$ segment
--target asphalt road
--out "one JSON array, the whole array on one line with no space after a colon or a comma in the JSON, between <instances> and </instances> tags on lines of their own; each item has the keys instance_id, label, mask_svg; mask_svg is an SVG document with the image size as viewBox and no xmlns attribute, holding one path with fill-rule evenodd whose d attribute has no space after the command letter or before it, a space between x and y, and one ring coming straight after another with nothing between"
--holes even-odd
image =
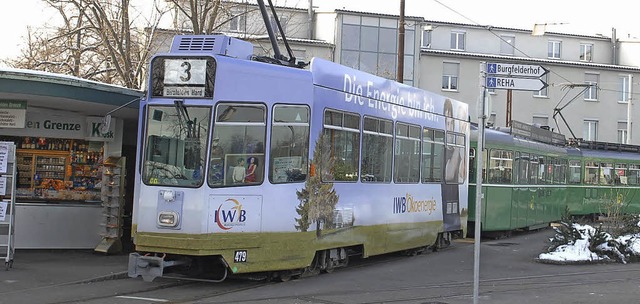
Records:
<instances>
[{"instance_id":1,"label":"asphalt road","mask_svg":"<svg viewBox=\"0 0 640 304\"><path fill-rule=\"evenodd\" d=\"M445 250L414 256L405 256L393 254L361 260L354 260L349 267L337 270L333 273L299 279L281 283L241 280L228 280L222 283L199 282L164 278L157 279L153 282L145 282L140 279L123 279L59 286L52 288L40 288L17 294L8 293L0 295L0 303L73 303L108 304L161 303L315 304L345 304L396 303L400 304L473 303L473 240L458 240ZM543 251L553 233L550 228L539 231L519 234L506 239L482 241L480 256L480 296L477 303L505 303L638 303L640 296L640 264L599 264L565 265L543 264L535 261L536 256Z\"/></svg>"}]
</instances>

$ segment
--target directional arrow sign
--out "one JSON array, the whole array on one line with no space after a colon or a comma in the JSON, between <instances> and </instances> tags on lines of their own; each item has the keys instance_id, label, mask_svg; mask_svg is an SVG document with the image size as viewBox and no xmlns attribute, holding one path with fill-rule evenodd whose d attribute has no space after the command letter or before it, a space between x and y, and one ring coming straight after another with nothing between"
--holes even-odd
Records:
<instances>
[{"instance_id":1,"label":"directional arrow sign","mask_svg":"<svg viewBox=\"0 0 640 304\"><path fill-rule=\"evenodd\" d=\"M487 63L487 73L490 74L505 76L522 77L540 77L548 73L549 71L543 67L538 65L509 64L507 63Z\"/></svg>"},{"instance_id":2,"label":"directional arrow sign","mask_svg":"<svg viewBox=\"0 0 640 304\"><path fill-rule=\"evenodd\" d=\"M538 91L543 89L547 87L547 83L537 78L520 78L498 77L486 77L486 88L507 89L529 91Z\"/></svg>"}]
</instances>

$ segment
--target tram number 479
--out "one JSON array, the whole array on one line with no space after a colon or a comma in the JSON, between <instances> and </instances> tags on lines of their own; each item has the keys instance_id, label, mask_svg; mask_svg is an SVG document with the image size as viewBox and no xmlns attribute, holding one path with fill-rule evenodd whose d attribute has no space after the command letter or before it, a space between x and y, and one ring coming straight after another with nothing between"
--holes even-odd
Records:
<instances>
[{"instance_id":1,"label":"tram number 479","mask_svg":"<svg viewBox=\"0 0 640 304\"><path fill-rule=\"evenodd\" d=\"M234 256L234 262L239 263L246 262L247 260L247 251L245 250L236 250Z\"/></svg>"}]
</instances>

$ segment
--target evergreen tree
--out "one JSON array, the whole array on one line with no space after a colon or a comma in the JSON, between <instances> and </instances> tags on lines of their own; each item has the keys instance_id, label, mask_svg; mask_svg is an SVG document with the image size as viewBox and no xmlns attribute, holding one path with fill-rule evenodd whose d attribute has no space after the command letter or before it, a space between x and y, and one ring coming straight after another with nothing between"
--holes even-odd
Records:
<instances>
[{"instance_id":1,"label":"evergreen tree","mask_svg":"<svg viewBox=\"0 0 640 304\"><path fill-rule=\"evenodd\" d=\"M321 177L323 175L330 177L333 160L331 156L329 143L325 143L326 139L326 135L321 135L318 139L315 146L313 158L311 162L310 176L307 180L303 189L296 192L301 204L295 209L301 217L296 220L296 228L302 231L306 231L311 223L316 223L316 235L319 239L321 236L322 227L327 228L333 227L333 213L338 202L339 197L333 187L333 183L323 183ZM326 180L333 180L331 177Z\"/></svg>"}]
</instances>

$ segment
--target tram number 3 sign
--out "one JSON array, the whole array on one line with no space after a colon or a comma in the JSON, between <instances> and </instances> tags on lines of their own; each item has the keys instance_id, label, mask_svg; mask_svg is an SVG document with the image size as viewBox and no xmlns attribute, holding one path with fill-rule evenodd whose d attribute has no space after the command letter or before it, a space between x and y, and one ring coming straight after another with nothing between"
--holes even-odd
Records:
<instances>
[{"instance_id":1,"label":"tram number 3 sign","mask_svg":"<svg viewBox=\"0 0 640 304\"><path fill-rule=\"evenodd\" d=\"M242 263L247 261L247 251L245 250L236 250L234 256L234 262L238 263Z\"/></svg>"}]
</instances>

